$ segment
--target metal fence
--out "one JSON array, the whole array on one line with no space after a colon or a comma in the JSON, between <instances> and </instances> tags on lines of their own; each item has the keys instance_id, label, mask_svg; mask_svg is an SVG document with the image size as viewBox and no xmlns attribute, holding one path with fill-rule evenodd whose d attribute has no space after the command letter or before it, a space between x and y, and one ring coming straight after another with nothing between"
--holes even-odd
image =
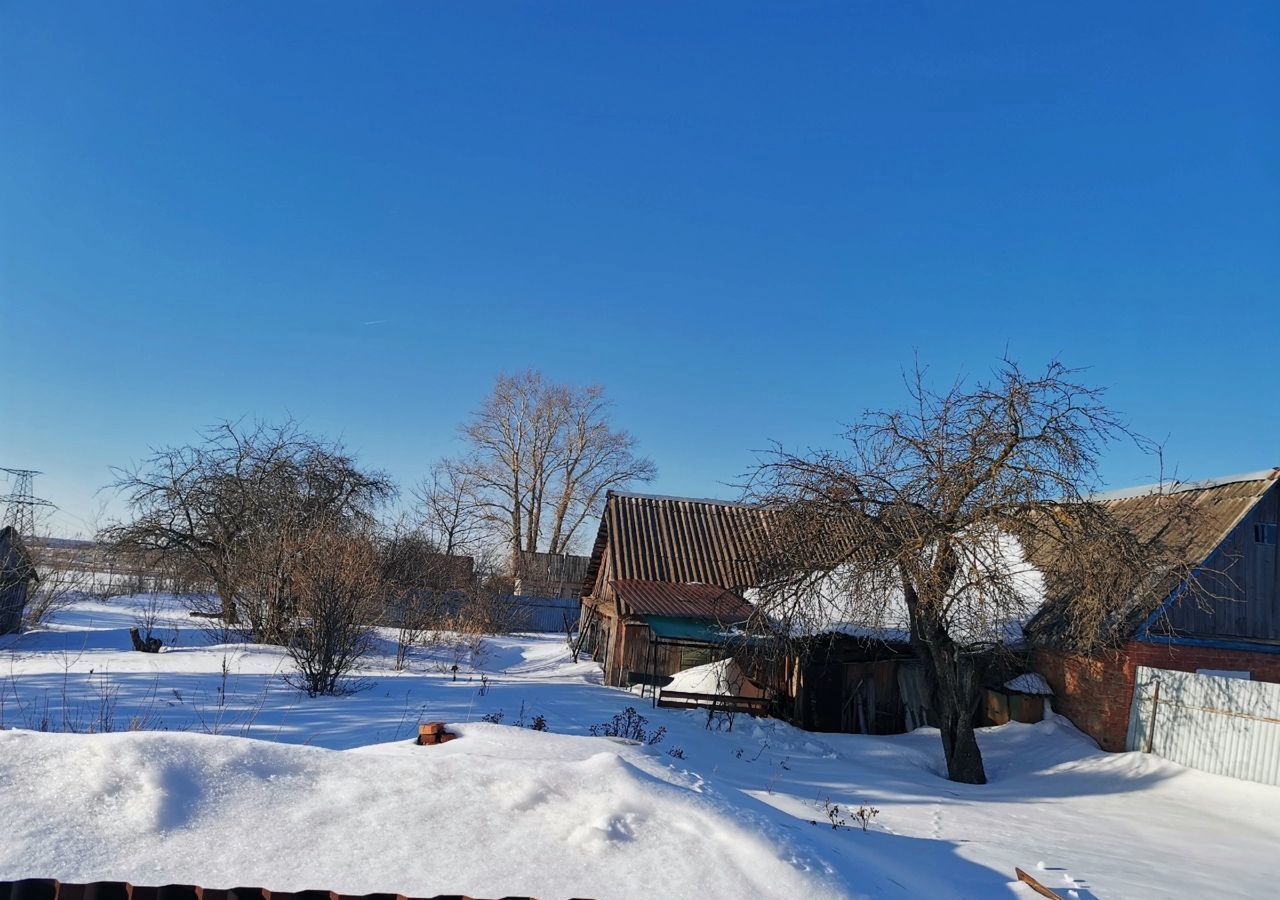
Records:
<instances>
[{"instance_id":1,"label":"metal fence","mask_svg":"<svg viewBox=\"0 0 1280 900\"><path fill-rule=\"evenodd\" d=\"M566 634L578 625L581 605L577 598L546 598L518 595L507 598L507 602L512 606L514 625L514 629L519 631Z\"/></svg>"},{"instance_id":2,"label":"metal fence","mask_svg":"<svg viewBox=\"0 0 1280 900\"><path fill-rule=\"evenodd\" d=\"M1280 786L1280 684L1143 667L1137 668L1126 749L1154 753L1177 763L1216 774Z\"/></svg>"}]
</instances>

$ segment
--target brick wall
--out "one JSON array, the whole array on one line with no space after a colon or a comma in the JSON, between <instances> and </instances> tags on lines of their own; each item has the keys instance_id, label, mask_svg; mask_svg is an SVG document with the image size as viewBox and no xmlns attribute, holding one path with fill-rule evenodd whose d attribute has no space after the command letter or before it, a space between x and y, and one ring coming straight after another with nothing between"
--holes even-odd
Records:
<instances>
[{"instance_id":1,"label":"brick wall","mask_svg":"<svg viewBox=\"0 0 1280 900\"><path fill-rule=\"evenodd\" d=\"M1070 719L1082 731L1092 736L1105 751L1124 751L1137 666L1143 666L1191 672L1201 669L1248 671L1254 680L1280 683L1280 654L1177 645L1130 642L1120 650L1104 652L1092 657L1039 648L1033 654L1032 667L1044 677L1054 691L1053 709Z\"/></svg>"}]
</instances>

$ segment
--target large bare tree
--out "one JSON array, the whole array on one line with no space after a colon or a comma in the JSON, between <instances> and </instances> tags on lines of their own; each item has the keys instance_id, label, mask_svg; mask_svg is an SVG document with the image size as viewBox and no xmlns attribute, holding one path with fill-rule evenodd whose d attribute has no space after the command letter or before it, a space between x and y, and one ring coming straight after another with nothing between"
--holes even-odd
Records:
<instances>
[{"instance_id":1,"label":"large bare tree","mask_svg":"<svg viewBox=\"0 0 1280 900\"><path fill-rule=\"evenodd\" d=\"M772 509L773 574L760 594L760 616L789 635L822 630L834 621L909 632L939 725L950 779L984 784L985 773L974 730L986 665L1049 596L1058 603L1063 632L1082 650L1119 639L1136 611L1164 594L1152 587L1194 577L1187 558L1189 528L1177 522L1195 514L1174 494L1147 509L1145 521L1117 517L1089 498L1099 485L1099 452L1114 439L1136 437L1103 402L1101 390L1079 383L1077 373L1055 362L1034 376L1008 360L987 380L971 386L959 381L942 391L931 390L919 368L907 382L911 402L901 409L868 412L848 430L843 451L796 454L777 451L756 470L748 492Z\"/></svg>"},{"instance_id":2,"label":"large bare tree","mask_svg":"<svg viewBox=\"0 0 1280 900\"><path fill-rule=\"evenodd\" d=\"M475 555L484 547L486 535L486 519L475 475L456 460L445 459L433 466L431 472L413 492L418 505L421 536L432 543L437 551L446 555Z\"/></svg>"},{"instance_id":3,"label":"large bare tree","mask_svg":"<svg viewBox=\"0 0 1280 900\"><path fill-rule=\"evenodd\" d=\"M133 512L132 518L109 525L100 536L106 543L129 552L184 559L207 575L219 594L223 619L231 623L264 599L262 582L268 545L283 554L282 536L309 530L323 523L327 528L368 528L378 507L395 495L394 486L384 474L362 468L340 444L306 434L294 423L248 425L226 421L205 433L201 441L187 445L161 448L133 468L115 470L114 488L124 494ZM283 621L279 616L255 616L258 621L272 621L271 633L253 635L258 639L278 640L274 627ZM251 595L241 596L241 587L251 575L257 586ZM279 583L274 589L282 597L288 591Z\"/></svg>"},{"instance_id":4,"label":"large bare tree","mask_svg":"<svg viewBox=\"0 0 1280 900\"><path fill-rule=\"evenodd\" d=\"M516 374L499 376L493 390L461 430L468 449L462 458L447 463L456 483L464 485L512 555L521 550L565 553L571 548L583 522L598 513L607 490L652 480L657 472L652 460L637 454L637 441L630 433L612 426L609 403L602 387L555 384L536 371L529 370Z\"/></svg>"}]
</instances>

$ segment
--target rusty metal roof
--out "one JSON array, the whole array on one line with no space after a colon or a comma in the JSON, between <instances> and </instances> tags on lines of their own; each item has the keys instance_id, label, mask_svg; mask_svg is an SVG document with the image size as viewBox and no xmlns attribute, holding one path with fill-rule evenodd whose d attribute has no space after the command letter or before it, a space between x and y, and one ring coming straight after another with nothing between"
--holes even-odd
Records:
<instances>
[{"instance_id":1,"label":"rusty metal roof","mask_svg":"<svg viewBox=\"0 0 1280 900\"><path fill-rule=\"evenodd\" d=\"M697 582L732 588L743 588L757 583L757 565L766 553L765 518L762 509L727 502L664 497L610 492L584 582L584 593L590 593L597 578L606 546L613 548L613 575L620 579L654 581L679 584Z\"/></svg>"},{"instance_id":2,"label":"rusty metal roof","mask_svg":"<svg viewBox=\"0 0 1280 900\"><path fill-rule=\"evenodd\" d=\"M704 583L739 591L760 585L780 561L799 558L814 566L834 566L864 543L865 537L855 520L829 517L801 529L780 520L780 511L766 507L726 501L609 492L583 586L583 595L591 595L608 548L611 560L611 579L654 581L672 584Z\"/></svg>"},{"instance_id":3,"label":"rusty metal roof","mask_svg":"<svg viewBox=\"0 0 1280 900\"><path fill-rule=\"evenodd\" d=\"M718 586L698 583L671 583L645 580L617 579L610 582L624 606L624 613L631 615L655 615L687 618L712 619L726 623L745 622L754 608L735 593Z\"/></svg>"}]
</instances>

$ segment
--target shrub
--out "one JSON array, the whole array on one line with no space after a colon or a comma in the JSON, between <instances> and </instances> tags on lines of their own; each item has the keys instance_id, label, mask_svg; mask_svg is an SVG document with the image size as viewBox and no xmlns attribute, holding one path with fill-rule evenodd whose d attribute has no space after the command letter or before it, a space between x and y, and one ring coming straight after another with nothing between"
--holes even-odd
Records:
<instances>
[{"instance_id":1,"label":"shrub","mask_svg":"<svg viewBox=\"0 0 1280 900\"><path fill-rule=\"evenodd\" d=\"M620 713L614 715L610 721L590 726L590 735L599 736L617 737L643 744L652 745L660 743L664 737L667 729L664 725L651 732L647 729L648 719L637 711L634 707L627 707Z\"/></svg>"},{"instance_id":2,"label":"shrub","mask_svg":"<svg viewBox=\"0 0 1280 900\"><path fill-rule=\"evenodd\" d=\"M828 799L823 802L822 810L832 828L837 830L842 828L849 829L854 827L841 811L840 806ZM855 823L865 832L881 810L861 804L858 811L850 810L849 813ZM811 820L811 824L818 824L816 820Z\"/></svg>"}]
</instances>

